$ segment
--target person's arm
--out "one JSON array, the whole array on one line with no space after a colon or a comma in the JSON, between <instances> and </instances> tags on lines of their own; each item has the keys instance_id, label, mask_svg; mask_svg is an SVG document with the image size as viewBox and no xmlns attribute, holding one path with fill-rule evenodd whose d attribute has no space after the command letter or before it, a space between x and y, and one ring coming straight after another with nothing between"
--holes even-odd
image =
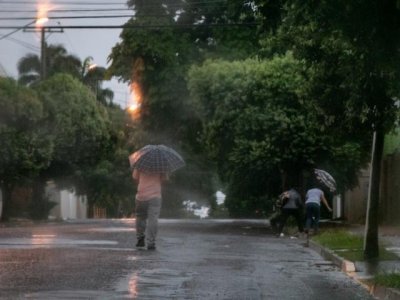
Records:
<instances>
[{"instance_id":1,"label":"person's arm","mask_svg":"<svg viewBox=\"0 0 400 300\"><path fill-rule=\"evenodd\" d=\"M329 211L332 212L332 209L329 205L323 193L321 195L321 199L324 204Z\"/></svg>"}]
</instances>

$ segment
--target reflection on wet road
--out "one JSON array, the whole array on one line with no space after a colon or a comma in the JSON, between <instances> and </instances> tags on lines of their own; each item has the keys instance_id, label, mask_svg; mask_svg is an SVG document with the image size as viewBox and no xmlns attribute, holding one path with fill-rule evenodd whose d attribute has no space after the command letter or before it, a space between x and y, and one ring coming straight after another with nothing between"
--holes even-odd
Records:
<instances>
[{"instance_id":1,"label":"reflection on wet road","mask_svg":"<svg viewBox=\"0 0 400 300\"><path fill-rule=\"evenodd\" d=\"M187 220L160 220L159 235L156 251L137 250L133 219L117 220L93 220L66 223L44 224L22 227L0 227L0 299L147 299L301 299L372 299L367 291L309 248L304 248L303 241L286 238L277 239L270 232L264 222L244 220L239 221Z\"/></svg>"},{"instance_id":2,"label":"reflection on wet road","mask_svg":"<svg viewBox=\"0 0 400 300\"><path fill-rule=\"evenodd\" d=\"M114 241L100 240L82 240L70 239L51 237L40 237L34 236L31 238L25 238L3 239L0 242L0 248L28 248L51 247L69 247L87 245L115 245L118 243Z\"/></svg>"}]
</instances>

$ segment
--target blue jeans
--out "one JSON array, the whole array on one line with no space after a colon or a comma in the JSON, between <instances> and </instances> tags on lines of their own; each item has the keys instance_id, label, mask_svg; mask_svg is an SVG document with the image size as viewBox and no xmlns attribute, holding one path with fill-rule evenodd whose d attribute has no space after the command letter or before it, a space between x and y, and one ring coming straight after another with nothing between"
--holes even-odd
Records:
<instances>
[{"instance_id":1,"label":"blue jeans","mask_svg":"<svg viewBox=\"0 0 400 300\"><path fill-rule=\"evenodd\" d=\"M314 225L313 227L315 231L316 232L317 232L319 228L320 210L320 205L316 203L306 203L306 227L307 233L311 227L312 223Z\"/></svg>"},{"instance_id":2,"label":"blue jeans","mask_svg":"<svg viewBox=\"0 0 400 300\"><path fill-rule=\"evenodd\" d=\"M158 228L158 218L160 213L162 200L159 198L154 198L149 200L143 201L136 200L135 203L136 227L136 234L138 239L146 237L147 246L154 245L156 239Z\"/></svg>"}]
</instances>

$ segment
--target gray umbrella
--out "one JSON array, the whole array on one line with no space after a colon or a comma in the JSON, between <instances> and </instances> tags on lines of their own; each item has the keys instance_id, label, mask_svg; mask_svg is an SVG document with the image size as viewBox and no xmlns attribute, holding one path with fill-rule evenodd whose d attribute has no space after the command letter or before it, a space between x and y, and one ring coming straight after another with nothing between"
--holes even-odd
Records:
<instances>
[{"instance_id":1,"label":"gray umbrella","mask_svg":"<svg viewBox=\"0 0 400 300\"><path fill-rule=\"evenodd\" d=\"M171 148L164 145L147 145L142 148L129 156L129 159L131 167L143 172L150 173L169 173L174 171L184 166L185 164L184 160L181 155Z\"/></svg>"},{"instance_id":2,"label":"gray umbrella","mask_svg":"<svg viewBox=\"0 0 400 300\"><path fill-rule=\"evenodd\" d=\"M332 193L336 192L336 183L333 177L327 172L323 170L319 169L314 169L314 172L318 181L329 189Z\"/></svg>"}]
</instances>

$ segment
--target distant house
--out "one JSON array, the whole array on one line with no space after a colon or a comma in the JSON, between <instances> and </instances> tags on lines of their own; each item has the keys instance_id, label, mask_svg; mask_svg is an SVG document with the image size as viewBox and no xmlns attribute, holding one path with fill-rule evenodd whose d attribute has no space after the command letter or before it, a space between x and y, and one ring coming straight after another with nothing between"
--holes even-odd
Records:
<instances>
[{"instance_id":1,"label":"distant house","mask_svg":"<svg viewBox=\"0 0 400 300\"><path fill-rule=\"evenodd\" d=\"M72 219L86 219L88 216L88 202L86 196L77 195L73 189L58 189L54 182L50 181L47 186L46 193L48 200L53 202L56 204L49 213L49 219L63 220Z\"/></svg>"},{"instance_id":2,"label":"distant house","mask_svg":"<svg viewBox=\"0 0 400 300\"><path fill-rule=\"evenodd\" d=\"M359 185L351 190L347 190L344 194L343 215L347 222L355 224L361 224L365 222L367 208L367 204L370 172L369 168L360 171L358 179Z\"/></svg>"},{"instance_id":3,"label":"distant house","mask_svg":"<svg viewBox=\"0 0 400 300\"><path fill-rule=\"evenodd\" d=\"M393 224L400 224L399 214L400 216L400 128L385 137L385 142L384 157L382 166L381 183L381 201L380 206L381 220L386 223Z\"/></svg>"},{"instance_id":4,"label":"distant house","mask_svg":"<svg viewBox=\"0 0 400 300\"><path fill-rule=\"evenodd\" d=\"M382 163L381 178L379 211L380 215L380 222L387 224L399 224L400 220L398 216L400 215L400 129L398 129L385 137L384 157ZM346 191L344 195L344 218L350 223L364 223L366 215L369 184L370 172L369 168L360 172L359 179L359 185L352 190Z\"/></svg>"}]
</instances>

